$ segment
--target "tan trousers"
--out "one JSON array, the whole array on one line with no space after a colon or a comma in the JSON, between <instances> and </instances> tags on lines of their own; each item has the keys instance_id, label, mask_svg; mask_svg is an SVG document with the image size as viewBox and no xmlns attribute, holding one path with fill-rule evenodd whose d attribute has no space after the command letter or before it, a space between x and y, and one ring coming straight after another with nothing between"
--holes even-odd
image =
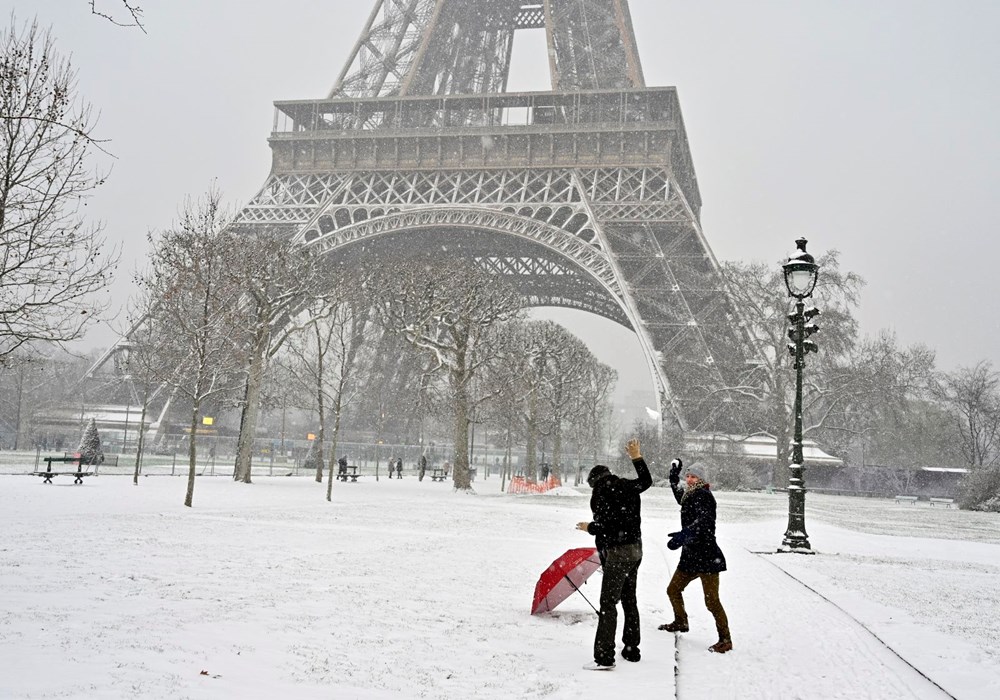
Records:
<instances>
[{"instance_id":1,"label":"tan trousers","mask_svg":"<svg viewBox=\"0 0 1000 700\"><path fill-rule=\"evenodd\" d=\"M714 616L720 641L731 641L728 619L719 597L719 584L720 578L718 573L708 573L694 574L676 570L667 588L667 593L673 609L675 621L687 625L688 620L684 605L682 593L689 583L697 579L701 579L706 607Z\"/></svg>"}]
</instances>

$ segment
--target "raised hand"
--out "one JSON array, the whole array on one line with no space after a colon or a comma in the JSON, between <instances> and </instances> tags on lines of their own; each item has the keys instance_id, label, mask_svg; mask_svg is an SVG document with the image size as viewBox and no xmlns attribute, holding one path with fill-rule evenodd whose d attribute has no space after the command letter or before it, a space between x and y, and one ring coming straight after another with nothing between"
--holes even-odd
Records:
<instances>
[{"instance_id":1,"label":"raised hand","mask_svg":"<svg viewBox=\"0 0 1000 700\"><path fill-rule=\"evenodd\" d=\"M640 443L638 439L632 438L626 443L626 450L630 458L634 460L641 458Z\"/></svg>"}]
</instances>

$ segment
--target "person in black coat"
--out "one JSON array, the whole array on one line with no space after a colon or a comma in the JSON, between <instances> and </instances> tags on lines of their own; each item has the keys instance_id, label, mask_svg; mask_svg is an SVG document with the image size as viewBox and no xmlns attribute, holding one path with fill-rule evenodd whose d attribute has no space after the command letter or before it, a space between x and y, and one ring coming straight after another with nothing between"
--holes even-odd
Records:
<instances>
[{"instance_id":1,"label":"person in black coat","mask_svg":"<svg viewBox=\"0 0 1000 700\"><path fill-rule=\"evenodd\" d=\"M640 494L652 485L652 478L648 468L640 453L639 440L631 439L626 448L637 474L635 479L619 478L603 465L596 465L588 474L588 483L593 489L590 505L593 513L593 521L577 523L577 528L594 535L603 570L599 619L594 645L594 662L583 667L592 670L609 669L615 666L615 637L617 625L617 603L621 602L624 615L623 643L622 658L637 663L640 659L640 621L636 595L637 572L642 559Z\"/></svg>"},{"instance_id":2,"label":"person in black coat","mask_svg":"<svg viewBox=\"0 0 1000 700\"><path fill-rule=\"evenodd\" d=\"M725 558L716 541L716 502L708 484L699 473L688 469L685 488L679 486L682 461L676 458L671 464L669 479L672 491L681 508L681 531L669 533L668 549L682 549L679 562L667 589L675 619L670 623L660 625L658 629L675 632L687 632L689 628L682 593L685 587L696 579L701 579L706 605L715 618L719 641L710 647L710 651L724 653L733 649L727 616L719 598L719 573L727 569Z\"/></svg>"}]
</instances>

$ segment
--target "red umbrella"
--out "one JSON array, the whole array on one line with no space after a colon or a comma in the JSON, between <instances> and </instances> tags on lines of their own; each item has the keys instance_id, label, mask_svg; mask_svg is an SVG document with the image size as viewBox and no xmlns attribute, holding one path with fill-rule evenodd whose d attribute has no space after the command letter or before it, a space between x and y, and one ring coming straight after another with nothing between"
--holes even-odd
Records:
<instances>
[{"instance_id":1,"label":"red umbrella","mask_svg":"<svg viewBox=\"0 0 1000 700\"><path fill-rule=\"evenodd\" d=\"M567 598L575 591L583 595L579 589L601 565L596 548L591 547L568 550L551 564L541 575L535 588L531 614L550 611ZM583 596L591 607L595 607Z\"/></svg>"}]
</instances>

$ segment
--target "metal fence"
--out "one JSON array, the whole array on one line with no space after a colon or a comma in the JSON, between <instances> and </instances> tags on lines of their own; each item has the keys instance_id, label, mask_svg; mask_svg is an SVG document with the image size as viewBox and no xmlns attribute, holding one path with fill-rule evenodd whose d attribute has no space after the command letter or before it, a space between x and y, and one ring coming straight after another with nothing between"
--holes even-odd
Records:
<instances>
[{"instance_id":1,"label":"metal fence","mask_svg":"<svg viewBox=\"0 0 1000 700\"><path fill-rule=\"evenodd\" d=\"M426 454L428 471L454 459L449 448L439 445L374 444L358 442L340 442L335 457L346 456L349 463L358 467L358 473L369 475L387 475L389 459L402 459L404 475L416 475L417 461L422 453ZM256 440L253 450L251 474L259 476L313 476L316 469L303 466L309 451L308 443L301 444L274 440ZM226 438L214 439L198 440L196 474L204 476L233 476L235 461L235 440ZM143 453L139 467L140 475L187 475L189 467L187 444L178 444L169 450L151 449ZM62 451L37 448L33 450L0 451L0 474L29 474L45 469L44 457L68 455ZM500 476L504 467L506 452L499 447L483 446L474 450L470 465L474 478L483 479ZM136 452L105 452L105 462L90 468L103 475L131 475L135 473ZM594 462L592 456L569 455L562 461L563 483L577 483ZM520 474L525 455L514 452L512 456L509 475ZM328 463L331 456L327 444L323 459Z\"/></svg>"}]
</instances>

